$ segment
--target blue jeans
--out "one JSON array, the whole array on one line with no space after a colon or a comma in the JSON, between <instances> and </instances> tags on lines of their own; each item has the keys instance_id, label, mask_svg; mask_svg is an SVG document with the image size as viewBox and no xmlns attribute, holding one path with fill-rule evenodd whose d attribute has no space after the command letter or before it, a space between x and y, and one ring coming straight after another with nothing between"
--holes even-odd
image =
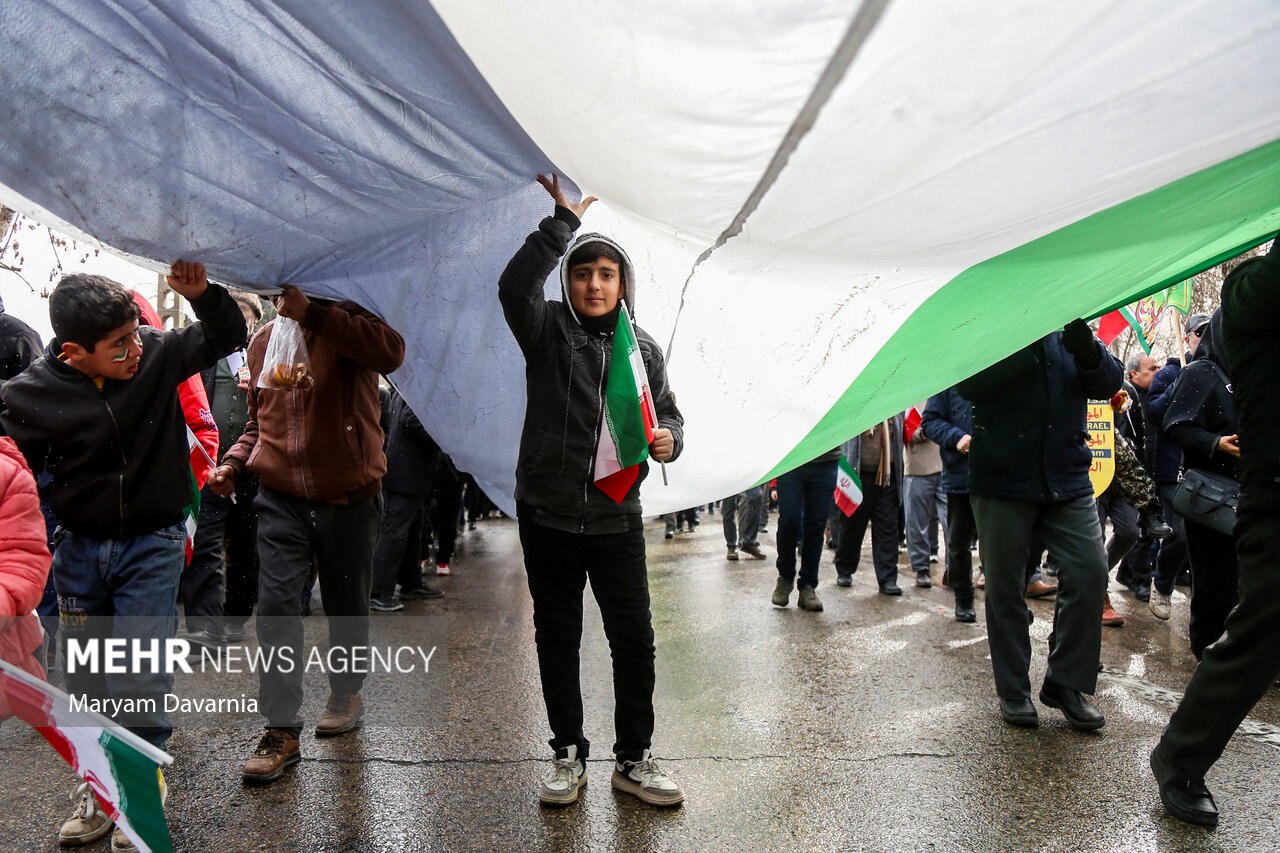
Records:
<instances>
[{"instance_id":1,"label":"blue jeans","mask_svg":"<svg viewBox=\"0 0 1280 853\"><path fill-rule=\"evenodd\" d=\"M777 484L779 518L776 539L778 554L776 565L782 580L796 579L796 556L798 547L800 553L799 588L816 588L818 583L818 569L823 547L823 537L829 506L834 500L837 462L833 460L815 460L778 477Z\"/></svg>"},{"instance_id":2,"label":"blue jeans","mask_svg":"<svg viewBox=\"0 0 1280 853\"><path fill-rule=\"evenodd\" d=\"M122 674L94 673L79 665L74 673L67 665L66 692L94 699L131 699L154 700L154 709L147 701L133 703L136 710L119 713L114 721L163 750L172 731L170 716L164 709L163 696L173 689L173 675L163 671L163 645L175 636L177 591L184 562L184 526L179 523L148 534L120 540L99 539L59 530L51 569L56 580L62 632L65 640L100 640L108 638L138 639L144 646L157 639L162 651L158 665L128 666L133 671Z\"/></svg>"}]
</instances>

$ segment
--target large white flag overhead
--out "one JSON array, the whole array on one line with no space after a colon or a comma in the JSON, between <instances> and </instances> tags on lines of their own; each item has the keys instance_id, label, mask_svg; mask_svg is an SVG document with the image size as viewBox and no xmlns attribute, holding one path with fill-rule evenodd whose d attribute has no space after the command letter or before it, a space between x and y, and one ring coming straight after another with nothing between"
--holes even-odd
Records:
<instances>
[{"instance_id":1,"label":"large white flag overhead","mask_svg":"<svg viewBox=\"0 0 1280 853\"><path fill-rule=\"evenodd\" d=\"M0 4L0 101L7 124L0 140L0 200L46 222L147 260L200 259L220 281L266 287L294 281L314 295L351 298L381 314L406 336L410 357L394 379L438 441L508 509L523 408L523 362L497 307L496 281L503 264L551 204L533 174L556 168L599 197L584 227L614 235L637 264L636 322L667 348L669 377L687 421L685 457L645 485L645 507L653 512L706 502L808 458L1079 316L1093 316L1280 232L1280 6L1272 0L1157 2L741 2L730 4L444 0L142 2L47 1Z\"/></svg>"}]
</instances>

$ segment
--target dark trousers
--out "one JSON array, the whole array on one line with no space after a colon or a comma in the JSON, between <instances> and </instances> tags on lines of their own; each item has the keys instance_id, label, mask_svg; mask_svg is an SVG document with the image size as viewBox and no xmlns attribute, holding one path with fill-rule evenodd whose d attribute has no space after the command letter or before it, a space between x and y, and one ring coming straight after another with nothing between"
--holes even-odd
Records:
<instances>
[{"instance_id":1,"label":"dark trousers","mask_svg":"<svg viewBox=\"0 0 1280 853\"><path fill-rule=\"evenodd\" d=\"M433 535L435 543L435 558L438 563L449 564L455 551L458 531L459 514L462 501L463 481L444 465L441 470L437 475L433 489L434 501L434 510L430 515L430 522L424 525L424 535ZM428 551L424 545L424 554Z\"/></svg>"},{"instance_id":2,"label":"dark trousers","mask_svg":"<svg viewBox=\"0 0 1280 853\"><path fill-rule=\"evenodd\" d=\"M1033 534L1040 537L1059 564L1059 592L1055 604L1054 627L1049 639L1047 680L1085 694L1095 693L1101 644L1100 612L1107 579L1106 559L1093 498L1086 496L1063 502L1045 503L1004 499L985 495L971 495L970 499L978 529L986 578L985 610L993 669L998 696L1007 700L1025 698L1031 695L1029 673L1030 658L1029 611L1025 600L1027 559Z\"/></svg>"},{"instance_id":3,"label":"dark trousers","mask_svg":"<svg viewBox=\"0 0 1280 853\"><path fill-rule=\"evenodd\" d=\"M1162 483L1157 485L1157 491L1164 521L1174 529L1174 535L1160 542L1153 585L1157 590L1166 595L1172 594L1178 574L1187 567L1188 551L1185 529L1185 520L1172 509L1172 499L1177 487L1177 483Z\"/></svg>"},{"instance_id":4,"label":"dark trousers","mask_svg":"<svg viewBox=\"0 0 1280 853\"><path fill-rule=\"evenodd\" d=\"M776 538L778 552L776 564L781 579L793 581L797 578L796 561L798 548L800 555L798 588L816 588L818 581L818 570L823 548L823 535L828 510L834 499L837 462L833 460L815 460L777 477L777 485L779 517Z\"/></svg>"},{"instance_id":5,"label":"dark trousers","mask_svg":"<svg viewBox=\"0 0 1280 853\"><path fill-rule=\"evenodd\" d=\"M224 542L231 501L216 494L207 484L201 491L197 525L193 545L191 562L184 567L180 579L180 594L182 598L188 632L207 631L220 636L223 626L224 559Z\"/></svg>"},{"instance_id":6,"label":"dark trousers","mask_svg":"<svg viewBox=\"0 0 1280 853\"><path fill-rule=\"evenodd\" d=\"M257 600L259 582L258 517L255 502L259 488L258 477L242 474L236 479L236 501L230 507L225 524L225 598L223 607L225 623L243 625L253 613Z\"/></svg>"},{"instance_id":7,"label":"dark trousers","mask_svg":"<svg viewBox=\"0 0 1280 853\"><path fill-rule=\"evenodd\" d=\"M1280 596L1276 592L1280 579L1280 539L1276 535L1280 517L1272 513L1256 513L1244 509L1239 515L1234 533L1239 569L1239 603L1228 616L1224 638L1206 648L1183 697L1161 739L1175 770L1186 779L1201 780L1221 755L1240 722L1280 676L1280 655L1275 654L1280 637Z\"/></svg>"},{"instance_id":8,"label":"dark trousers","mask_svg":"<svg viewBox=\"0 0 1280 853\"><path fill-rule=\"evenodd\" d=\"M1191 571L1191 588L1189 634L1191 648L1197 659L1201 659L1205 649L1222 635L1228 615L1238 602L1238 563L1235 545L1232 538L1202 525L1189 522L1185 526Z\"/></svg>"},{"instance_id":9,"label":"dark trousers","mask_svg":"<svg viewBox=\"0 0 1280 853\"><path fill-rule=\"evenodd\" d=\"M329 652L335 669L352 669L350 649L368 646L371 564L378 533L382 495L351 505L337 505L307 501L263 489L256 500L259 519L260 582L256 629L263 654L288 654L296 664L288 673L281 666L260 672L259 706L269 728L282 728L298 734L302 725L303 673L308 652L304 647L301 601L315 559L329 631L329 649L342 649L348 652ZM329 680L333 693L359 692L364 680L364 673L330 671Z\"/></svg>"},{"instance_id":10,"label":"dark trousers","mask_svg":"<svg viewBox=\"0 0 1280 853\"><path fill-rule=\"evenodd\" d=\"M957 599L965 598L971 602L974 595L971 543L976 532L976 525L969 495L953 493L947 496L947 577Z\"/></svg>"},{"instance_id":11,"label":"dark trousers","mask_svg":"<svg viewBox=\"0 0 1280 853\"><path fill-rule=\"evenodd\" d=\"M519 530L534 612L535 637L544 699L553 736L549 743L554 750L577 744L579 759L588 757L590 744L584 733L579 658L583 619L583 592L588 579L600 610L613 661L615 757L637 761L651 744L654 721L655 650L649 597L643 528L617 534L587 535L560 531L526 519L531 513L521 512Z\"/></svg>"},{"instance_id":12,"label":"dark trousers","mask_svg":"<svg viewBox=\"0 0 1280 853\"><path fill-rule=\"evenodd\" d=\"M1110 519L1112 526L1112 533L1105 546L1108 571L1115 568L1139 540L1139 512L1120 493L1120 489L1113 484L1097 499L1097 514L1100 527L1105 527L1106 519Z\"/></svg>"},{"instance_id":13,"label":"dark trousers","mask_svg":"<svg viewBox=\"0 0 1280 853\"><path fill-rule=\"evenodd\" d=\"M868 522L872 528L872 551L874 568L879 586L896 581L898 574L899 514L899 488L893 481L884 486L876 485L874 472L860 472L863 483L863 500L851 516L840 515L839 523L841 528L835 559L837 574L852 575L857 571Z\"/></svg>"},{"instance_id":14,"label":"dark trousers","mask_svg":"<svg viewBox=\"0 0 1280 853\"><path fill-rule=\"evenodd\" d=\"M392 492L384 492L384 505L373 563L372 595L376 597L394 597L396 583L401 580L403 563L408 559L407 552L412 549L415 568L421 545L420 517L424 500L423 496ZM420 582L405 588L421 586Z\"/></svg>"}]
</instances>

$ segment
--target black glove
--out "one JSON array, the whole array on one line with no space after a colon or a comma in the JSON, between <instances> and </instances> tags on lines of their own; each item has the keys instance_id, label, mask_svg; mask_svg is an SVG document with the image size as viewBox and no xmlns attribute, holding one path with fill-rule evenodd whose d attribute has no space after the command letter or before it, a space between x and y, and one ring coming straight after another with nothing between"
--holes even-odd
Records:
<instances>
[{"instance_id":1,"label":"black glove","mask_svg":"<svg viewBox=\"0 0 1280 853\"><path fill-rule=\"evenodd\" d=\"M1089 369L1096 367L1100 360L1100 354L1096 345L1094 335L1088 323L1082 319L1075 319L1065 326L1062 335L1063 346L1071 353L1079 367Z\"/></svg>"}]
</instances>

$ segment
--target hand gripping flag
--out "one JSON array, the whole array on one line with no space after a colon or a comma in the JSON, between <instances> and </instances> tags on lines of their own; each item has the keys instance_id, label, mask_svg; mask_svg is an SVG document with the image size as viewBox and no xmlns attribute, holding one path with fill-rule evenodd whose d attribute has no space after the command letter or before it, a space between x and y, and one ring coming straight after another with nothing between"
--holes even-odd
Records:
<instances>
[{"instance_id":1,"label":"hand gripping flag","mask_svg":"<svg viewBox=\"0 0 1280 853\"><path fill-rule=\"evenodd\" d=\"M183 510L186 533L185 544L185 562L189 565L193 555L193 545L200 505L200 491L214 467L213 461L191 428L187 426L186 431L189 448L190 480L193 497L191 502Z\"/></svg>"},{"instance_id":2,"label":"hand gripping flag","mask_svg":"<svg viewBox=\"0 0 1280 853\"><path fill-rule=\"evenodd\" d=\"M163 782L158 767L172 763L170 756L103 716L93 712L73 710L67 694L0 660L0 690L6 698L13 713L43 736L89 786L110 818L143 851L173 851L163 805Z\"/></svg>"},{"instance_id":3,"label":"hand gripping flag","mask_svg":"<svg viewBox=\"0 0 1280 853\"><path fill-rule=\"evenodd\" d=\"M623 301L613 338L611 359L606 389L605 404L595 460L595 484L617 503L621 503L639 476L639 465L647 458L657 422L655 408L644 365L627 308Z\"/></svg>"},{"instance_id":4,"label":"hand gripping flag","mask_svg":"<svg viewBox=\"0 0 1280 853\"><path fill-rule=\"evenodd\" d=\"M846 459L842 455L838 462L837 481L834 496L835 503L846 517L851 516L860 504L863 498L861 483L857 474Z\"/></svg>"}]
</instances>

